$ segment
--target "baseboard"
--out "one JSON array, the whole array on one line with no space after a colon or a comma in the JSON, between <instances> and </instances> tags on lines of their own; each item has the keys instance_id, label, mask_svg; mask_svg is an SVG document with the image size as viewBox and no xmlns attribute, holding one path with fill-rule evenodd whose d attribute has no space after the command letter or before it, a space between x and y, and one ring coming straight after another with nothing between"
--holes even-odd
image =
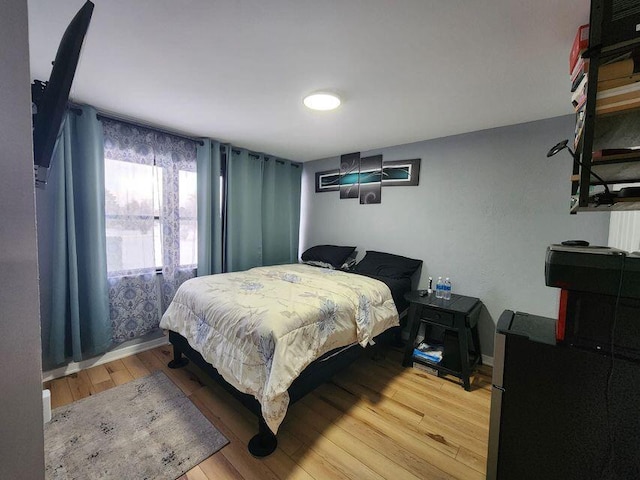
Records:
<instances>
[{"instance_id":1,"label":"baseboard","mask_svg":"<svg viewBox=\"0 0 640 480\"><path fill-rule=\"evenodd\" d=\"M492 357L482 354L482 359L483 365L486 365L492 367L494 366L494 361L493 357Z\"/></svg>"},{"instance_id":2,"label":"baseboard","mask_svg":"<svg viewBox=\"0 0 640 480\"><path fill-rule=\"evenodd\" d=\"M43 382L53 380L92 367L120 359L125 357L168 344L168 337L162 336L162 337L137 344L127 346L110 351L98 357L78 362L72 362L65 366L55 369L43 372Z\"/></svg>"},{"instance_id":3,"label":"baseboard","mask_svg":"<svg viewBox=\"0 0 640 480\"><path fill-rule=\"evenodd\" d=\"M48 423L52 418L51 399L50 390L44 389L42 393L43 403L43 417L44 423Z\"/></svg>"}]
</instances>

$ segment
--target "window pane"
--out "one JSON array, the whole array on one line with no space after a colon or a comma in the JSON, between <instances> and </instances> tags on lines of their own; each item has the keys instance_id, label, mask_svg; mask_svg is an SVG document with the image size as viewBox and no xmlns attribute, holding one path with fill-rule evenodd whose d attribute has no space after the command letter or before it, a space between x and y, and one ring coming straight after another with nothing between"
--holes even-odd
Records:
<instances>
[{"instance_id":1,"label":"window pane","mask_svg":"<svg viewBox=\"0 0 640 480\"><path fill-rule=\"evenodd\" d=\"M107 267L109 272L119 272L147 268L154 268L158 265L155 258L162 258L160 249L155 240L155 218L159 212L159 187L161 183L161 171L154 166L107 159L105 161L105 202L107 249Z\"/></svg>"},{"instance_id":2,"label":"window pane","mask_svg":"<svg viewBox=\"0 0 640 480\"><path fill-rule=\"evenodd\" d=\"M180 265L193 265L197 264L197 177L196 172L181 170L179 172L179 217L180 239Z\"/></svg>"}]
</instances>

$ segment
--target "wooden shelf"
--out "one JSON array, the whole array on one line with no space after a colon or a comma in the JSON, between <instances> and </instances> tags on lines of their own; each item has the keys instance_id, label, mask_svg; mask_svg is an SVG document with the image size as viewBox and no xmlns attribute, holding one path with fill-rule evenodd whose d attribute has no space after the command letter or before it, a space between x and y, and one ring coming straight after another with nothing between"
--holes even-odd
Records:
<instances>
[{"instance_id":1,"label":"wooden shelf","mask_svg":"<svg viewBox=\"0 0 640 480\"><path fill-rule=\"evenodd\" d=\"M640 156L639 158L601 161L594 161L591 167L591 171L603 178L608 183L631 183L640 182ZM600 185L603 183L592 177L590 185ZM571 175L571 181L576 182L580 180L580 175Z\"/></svg>"},{"instance_id":2,"label":"wooden shelf","mask_svg":"<svg viewBox=\"0 0 640 480\"><path fill-rule=\"evenodd\" d=\"M637 158L599 161L594 161L591 167L592 172L600 176L608 183L633 183L640 182L640 154ZM592 177L590 185L599 185L603 183ZM571 181L580 181L579 175L571 175Z\"/></svg>"},{"instance_id":3,"label":"wooden shelf","mask_svg":"<svg viewBox=\"0 0 640 480\"><path fill-rule=\"evenodd\" d=\"M633 198L629 197L629 198L620 199L612 205L602 205L590 204L585 207L578 207L577 204L571 209L571 213L584 212L588 211L593 212L627 211L640 210L640 197Z\"/></svg>"}]
</instances>

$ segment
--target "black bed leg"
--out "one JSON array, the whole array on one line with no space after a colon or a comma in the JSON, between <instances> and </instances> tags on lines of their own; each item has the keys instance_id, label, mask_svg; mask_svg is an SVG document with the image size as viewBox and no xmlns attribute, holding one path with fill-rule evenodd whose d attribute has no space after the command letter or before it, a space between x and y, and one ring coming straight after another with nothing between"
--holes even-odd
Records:
<instances>
[{"instance_id":1,"label":"black bed leg","mask_svg":"<svg viewBox=\"0 0 640 480\"><path fill-rule=\"evenodd\" d=\"M261 415L259 417L259 433L252 438L249 442L248 447L249 452L255 457L265 457L274 452L277 446L277 440L276 435L272 433Z\"/></svg>"},{"instance_id":2,"label":"black bed leg","mask_svg":"<svg viewBox=\"0 0 640 480\"><path fill-rule=\"evenodd\" d=\"M175 369L180 368L186 366L189 362L187 358L182 356L182 353L174 344L173 349L174 359L168 363L168 368Z\"/></svg>"}]
</instances>

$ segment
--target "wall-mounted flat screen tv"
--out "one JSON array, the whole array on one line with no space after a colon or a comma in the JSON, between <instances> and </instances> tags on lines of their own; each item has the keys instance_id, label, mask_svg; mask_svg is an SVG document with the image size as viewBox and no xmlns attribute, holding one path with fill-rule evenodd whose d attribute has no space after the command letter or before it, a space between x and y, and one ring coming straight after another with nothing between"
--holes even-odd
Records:
<instances>
[{"instance_id":1,"label":"wall-mounted flat screen tv","mask_svg":"<svg viewBox=\"0 0 640 480\"><path fill-rule=\"evenodd\" d=\"M47 181L51 159L67 105L69 95L84 39L89 26L94 6L91 1L87 1L70 22L60 42L48 82L35 80L32 85L32 102L34 107L33 124L34 165L36 186L43 188Z\"/></svg>"}]
</instances>

